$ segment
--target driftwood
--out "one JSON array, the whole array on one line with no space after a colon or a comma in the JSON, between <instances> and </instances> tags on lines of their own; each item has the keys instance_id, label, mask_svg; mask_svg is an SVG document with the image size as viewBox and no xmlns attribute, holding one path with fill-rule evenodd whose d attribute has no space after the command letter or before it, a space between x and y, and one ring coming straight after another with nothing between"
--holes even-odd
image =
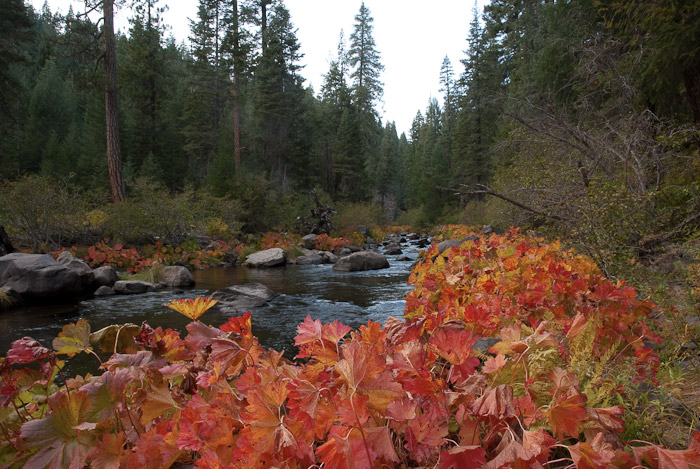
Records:
<instances>
[{"instance_id":1,"label":"driftwood","mask_svg":"<svg viewBox=\"0 0 700 469\"><path fill-rule=\"evenodd\" d=\"M318 196L315 190L313 190L312 195L317 208L311 210L312 217L318 221L311 227L311 232L318 235L323 234L330 234L332 230L331 216L337 212L333 207L324 205L319 201Z\"/></svg>"},{"instance_id":2,"label":"driftwood","mask_svg":"<svg viewBox=\"0 0 700 469\"><path fill-rule=\"evenodd\" d=\"M4 255L12 253L16 251L11 242L9 237L6 232L3 226L0 226L0 256L4 256Z\"/></svg>"}]
</instances>

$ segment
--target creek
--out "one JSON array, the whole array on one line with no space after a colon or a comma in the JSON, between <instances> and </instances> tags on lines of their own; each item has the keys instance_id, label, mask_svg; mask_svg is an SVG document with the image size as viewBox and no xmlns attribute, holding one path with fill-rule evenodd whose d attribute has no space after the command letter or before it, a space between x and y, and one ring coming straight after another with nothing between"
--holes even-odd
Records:
<instances>
[{"instance_id":1,"label":"creek","mask_svg":"<svg viewBox=\"0 0 700 469\"><path fill-rule=\"evenodd\" d=\"M285 351L285 357L292 359L296 354L294 339L297 327L308 315L325 323L337 320L353 328L366 324L368 320L383 322L390 316L402 317L406 295L411 288L407 283L412 261L399 261L396 256L388 256L390 268L381 270L358 272L335 272L330 265L306 266L289 265L285 267L265 269L254 269L240 266L193 271L196 283L193 289L164 290L138 295L122 295L87 299L76 304L21 308L0 314L0 354L4 355L14 340L29 336L49 347L64 325L85 318L90 322L92 332L112 324L133 323L139 325L144 321L153 327L161 326L184 332L188 319L164 305L172 299L211 295L214 291L232 285L260 282L280 295L263 307L251 309L253 332L263 346ZM229 315L208 310L199 320L215 327L223 324ZM412 259L417 258L417 249L403 254Z\"/></svg>"}]
</instances>

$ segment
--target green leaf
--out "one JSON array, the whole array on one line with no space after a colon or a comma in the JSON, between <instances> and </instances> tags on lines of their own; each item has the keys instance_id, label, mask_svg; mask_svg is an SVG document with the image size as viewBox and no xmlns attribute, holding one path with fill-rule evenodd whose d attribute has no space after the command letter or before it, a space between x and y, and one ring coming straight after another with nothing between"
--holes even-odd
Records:
<instances>
[{"instance_id":1,"label":"green leaf","mask_svg":"<svg viewBox=\"0 0 700 469\"><path fill-rule=\"evenodd\" d=\"M90 325L85 319L80 319L74 324L68 324L63 327L62 331L53 341L53 347L56 352L60 354L65 354L71 357L78 353L91 351L90 340Z\"/></svg>"}]
</instances>

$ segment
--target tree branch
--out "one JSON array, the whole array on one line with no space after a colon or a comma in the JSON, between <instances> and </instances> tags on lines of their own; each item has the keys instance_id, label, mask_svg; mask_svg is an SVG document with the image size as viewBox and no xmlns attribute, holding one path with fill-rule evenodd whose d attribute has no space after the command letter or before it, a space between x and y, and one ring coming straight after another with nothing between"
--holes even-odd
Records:
<instances>
[{"instance_id":1,"label":"tree branch","mask_svg":"<svg viewBox=\"0 0 700 469\"><path fill-rule=\"evenodd\" d=\"M438 189L450 191L457 195L489 195L498 198L526 211L542 216L562 222L570 221L562 217L544 212L525 205L502 194L496 192L486 186L481 184L477 184L478 190L468 190L464 191L452 188L442 187L438 186ZM468 187L464 185L460 185L463 187Z\"/></svg>"}]
</instances>

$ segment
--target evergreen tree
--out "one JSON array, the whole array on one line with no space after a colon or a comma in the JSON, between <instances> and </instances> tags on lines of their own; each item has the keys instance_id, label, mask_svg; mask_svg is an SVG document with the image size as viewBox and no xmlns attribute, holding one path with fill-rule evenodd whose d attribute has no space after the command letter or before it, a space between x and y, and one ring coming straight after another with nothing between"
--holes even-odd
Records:
<instances>
[{"instance_id":1,"label":"evergreen tree","mask_svg":"<svg viewBox=\"0 0 700 469\"><path fill-rule=\"evenodd\" d=\"M224 28L222 0L200 0L198 8L198 22L191 21L191 39L192 44L188 91L185 103L184 126L183 132L186 139L185 149L190 157L190 173L198 182L205 176L218 150L220 125L225 103L225 90L226 82L221 45Z\"/></svg>"},{"instance_id":2,"label":"evergreen tree","mask_svg":"<svg viewBox=\"0 0 700 469\"><path fill-rule=\"evenodd\" d=\"M354 69L350 76L353 80L355 99L362 113L374 112L373 105L382 99L383 91L383 85L379 78L384 68L380 61L380 55L373 37L373 19L363 1L359 12L355 17L355 23L353 32L350 37L350 48L348 52L348 63Z\"/></svg>"}]
</instances>

